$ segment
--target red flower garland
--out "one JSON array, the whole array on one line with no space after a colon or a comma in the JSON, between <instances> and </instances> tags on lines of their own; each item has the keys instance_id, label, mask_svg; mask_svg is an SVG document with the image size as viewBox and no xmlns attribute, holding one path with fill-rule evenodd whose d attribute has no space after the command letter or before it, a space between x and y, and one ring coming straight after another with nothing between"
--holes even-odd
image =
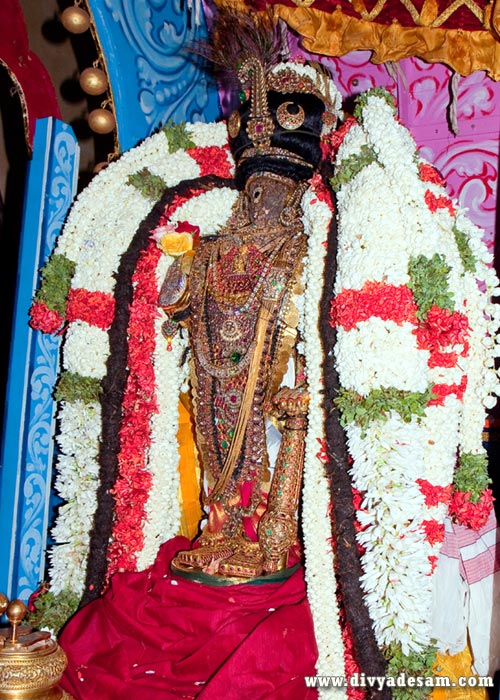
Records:
<instances>
[{"instance_id":1,"label":"red flower garland","mask_svg":"<svg viewBox=\"0 0 500 700\"><path fill-rule=\"evenodd\" d=\"M104 330L108 329L113 321L115 310L115 302L114 297L110 294L97 291L91 292L83 288L69 289L66 313L67 320L71 322L78 320L84 321L93 326L96 326Z\"/></svg>"},{"instance_id":2,"label":"red flower garland","mask_svg":"<svg viewBox=\"0 0 500 700\"><path fill-rule=\"evenodd\" d=\"M438 367L445 368L452 368L456 366L458 359L457 353L453 352L442 352L436 351L431 353L427 363L430 368Z\"/></svg>"},{"instance_id":3,"label":"red flower garland","mask_svg":"<svg viewBox=\"0 0 500 700\"><path fill-rule=\"evenodd\" d=\"M358 123L354 117L350 117L336 130L332 130L322 137L320 144L323 158L329 160L333 160L333 158L337 152L345 137L352 127Z\"/></svg>"},{"instance_id":4,"label":"red flower garland","mask_svg":"<svg viewBox=\"0 0 500 700\"><path fill-rule=\"evenodd\" d=\"M467 317L462 313L434 306L428 312L424 322L414 331L417 337L419 348L430 350L430 356L428 362L428 367L454 367L459 359L455 351L443 352L444 348L460 344L464 346L460 354L465 357L470 349L467 340L469 333L469 323Z\"/></svg>"},{"instance_id":5,"label":"red flower garland","mask_svg":"<svg viewBox=\"0 0 500 700\"><path fill-rule=\"evenodd\" d=\"M332 197L332 193L330 189L326 184L322 177L319 173L315 173L310 180L311 185L314 192L317 196L318 200L327 204L329 208L332 212L335 210ZM311 204L315 204L317 200L311 200Z\"/></svg>"},{"instance_id":6,"label":"red flower garland","mask_svg":"<svg viewBox=\"0 0 500 700\"><path fill-rule=\"evenodd\" d=\"M430 507L439 505L441 503L448 503L450 500L453 486L450 484L446 486L442 486L435 484L433 484L427 480L423 479L417 479L416 481L425 500L425 505Z\"/></svg>"},{"instance_id":7,"label":"red flower garland","mask_svg":"<svg viewBox=\"0 0 500 700\"><path fill-rule=\"evenodd\" d=\"M475 530L479 530L486 524L492 508L494 500L491 489L486 489L482 491L481 496L478 502L474 503L470 501L471 493L467 492L455 491L452 496L449 511L451 516L460 524L471 528Z\"/></svg>"},{"instance_id":8,"label":"red flower garland","mask_svg":"<svg viewBox=\"0 0 500 700\"><path fill-rule=\"evenodd\" d=\"M447 185L445 180L436 169L435 167L427 163L420 162L418 168L419 166L419 174L422 181L427 182L438 185L444 187Z\"/></svg>"},{"instance_id":9,"label":"red flower garland","mask_svg":"<svg viewBox=\"0 0 500 700\"><path fill-rule=\"evenodd\" d=\"M416 314L417 308L412 291L404 285L397 286L386 284L381 282L367 281L360 290L352 289L343 289L331 303L330 322L332 326L340 326L347 330L353 329L359 322L367 320L374 316L400 324L404 322L416 323Z\"/></svg>"},{"instance_id":10,"label":"red flower garland","mask_svg":"<svg viewBox=\"0 0 500 700\"><path fill-rule=\"evenodd\" d=\"M32 329L42 331L40 332L51 334L56 333L61 330L65 320L57 311L49 309L45 303L40 301L35 301L29 310L30 320L29 324Z\"/></svg>"},{"instance_id":11,"label":"red flower garland","mask_svg":"<svg viewBox=\"0 0 500 700\"><path fill-rule=\"evenodd\" d=\"M467 376L463 374L460 384L435 384L432 388L432 393L436 396L428 402L428 406L437 405L444 405L445 397L454 393L460 401L462 400L467 386Z\"/></svg>"},{"instance_id":12,"label":"red flower garland","mask_svg":"<svg viewBox=\"0 0 500 700\"><path fill-rule=\"evenodd\" d=\"M434 519L428 520L423 520L421 524L423 529L425 533L426 540L432 545L438 543L442 543L444 539L445 529L444 523L440 523Z\"/></svg>"},{"instance_id":13,"label":"red flower garland","mask_svg":"<svg viewBox=\"0 0 500 700\"><path fill-rule=\"evenodd\" d=\"M152 240L148 247L142 252L133 278L134 292L128 329L129 343L128 365L129 373L123 401L123 418L120 433L120 451L118 457L119 475L113 491L116 500L115 519L111 544L108 551L109 566L107 574L108 578L118 570L134 570L136 565L136 553L143 548L144 540L142 528L145 515L145 506L151 486L151 476L145 467L145 458L150 442L150 418L158 409L155 394L155 374L151 358L155 349L155 320L158 314L157 299L158 291L155 271L161 253Z\"/></svg>"},{"instance_id":14,"label":"red flower garland","mask_svg":"<svg viewBox=\"0 0 500 700\"><path fill-rule=\"evenodd\" d=\"M347 621L339 600L341 631L342 639L344 647L344 661L345 677L347 681L346 693L348 700L365 700L366 693L363 687L353 684L353 681L358 678L361 670L355 658L354 647L350 625Z\"/></svg>"},{"instance_id":15,"label":"red flower garland","mask_svg":"<svg viewBox=\"0 0 500 700\"><path fill-rule=\"evenodd\" d=\"M455 210L451 201L447 196L441 195L437 196L427 189L424 196L425 201L430 211L434 213L439 209L444 208L448 209L450 215L453 216L455 215Z\"/></svg>"},{"instance_id":16,"label":"red flower garland","mask_svg":"<svg viewBox=\"0 0 500 700\"><path fill-rule=\"evenodd\" d=\"M320 445L320 449L316 455L317 459L325 465L328 464L329 458L328 456L326 440L317 437L316 440Z\"/></svg>"},{"instance_id":17,"label":"red flower garland","mask_svg":"<svg viewBox=\"0 0 500 700\"><path fill-rule=\"evenodd\" d=\"M215 175L224 178L230 178L233 174L233 167L228 157L230 150L227 144L222 147L215 146L197 147L189 149L185 152L194 159L200 167L200 176Z\"/></svg>"}]
</instances>

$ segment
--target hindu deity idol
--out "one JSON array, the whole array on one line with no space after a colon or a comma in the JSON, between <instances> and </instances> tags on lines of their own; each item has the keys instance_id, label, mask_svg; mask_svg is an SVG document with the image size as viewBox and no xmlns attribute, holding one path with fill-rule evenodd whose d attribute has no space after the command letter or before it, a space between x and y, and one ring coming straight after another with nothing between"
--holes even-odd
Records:
<instances>
[{"instance_id":1,"label":"hindu deity idol","mask_svg":"<svg viewBox=\"0 0 500 700\"><path fill-rule=\"evenodd\" d=\"M279 64L268 73L255 55L242 62L237 75L250 96L228 119L230 143L236 165L236 182L239 192L230 220L216 235L203 239L199 246L172 264L161 290L160 303L168 317L167 326L177 323L187 326L192 353L191 382L197 444L203 472L207 520L192 549L178 553L173 562L173 568L185 573L205 572L227 582L282 575L300 561L297 514L301 484L308 401L307 374L301 350L298 309L303 289L301 278L307 242L302 221L301 200L321 161L320 137L323 129L335 126L338 94L330 79L315 66Z\"/></svg>"}]
</instances>

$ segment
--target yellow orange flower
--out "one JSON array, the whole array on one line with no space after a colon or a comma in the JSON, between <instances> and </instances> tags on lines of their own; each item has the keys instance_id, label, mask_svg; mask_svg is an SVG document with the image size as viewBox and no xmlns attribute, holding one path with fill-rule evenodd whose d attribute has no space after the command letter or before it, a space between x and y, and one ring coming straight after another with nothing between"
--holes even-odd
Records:
<instances>
[{"instance_id":1,"label":"yellow orange flower","mask_svg":"<svg viewBox=\"0 0 500 700\"><path fill-rule=\"evenodd\" d=\"M159 246L165 254L175 257L182 255L193 248L193 237L191 233L184 232L180 233L176 232L168 232L162 236L158 243Z\"/></svg>"}]
</instances>

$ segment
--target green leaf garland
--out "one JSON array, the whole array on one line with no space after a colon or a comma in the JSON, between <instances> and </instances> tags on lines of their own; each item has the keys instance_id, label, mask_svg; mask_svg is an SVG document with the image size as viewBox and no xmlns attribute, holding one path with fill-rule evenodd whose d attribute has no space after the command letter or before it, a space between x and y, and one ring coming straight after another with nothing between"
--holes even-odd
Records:
<instances>
[{"instance_id":1,"label":"green leaf garland","mask_svg":"<svg viewBox=\"0 0 500 700\"><path fill-rule=\"evenodd\" d=\"M127 184L131 185L140 191L145 198L155 201L159 199L165 190L167 186L164 180L159 176L152 173L147 167L129 176L127 180Z\"/></svg>"},{"instance_id":2,"label":"green leaf garland","mask_svg":"<svg viewBox=\"0 0 500 700\"><path fill-rule=\"evenodd\" d=\"M454 301L453 294L449 291L447 278L451 269L442 256L436 253L431 259L421 255L410 258L408 269L410 280L408 286L413 293L418 307L416 314L419 321L424 321L430 309L435 306L452 311L454 310Z\"/></svg>"},{"instance_id":3,"label":"green leaf garland","mask_svg":"<svg viewBox=\"0 0 500 700\"><path fill-rule=\"evenodd\" d=\"M423 686L395 685L392 689L392 700L427 700L431 695L435 681L435 676L437 669L437 649L432 644L424 648L419 652L413 652L404 655L400 643L393 643L385 648L385 655L388 662L387 671L387 677L396 679L422 678Z\"/></svg>"},{"instance_id":4,"label":"green leaf garland","mask_svg":"<svg viewBox=\"0 0 500 700\"><path fill-rule=\"evenodd\" d=\"M101 382L98 379L66 371L61 374L54 393L54 397L58 401L74 402L78 400L82 401L87 404L99 401L99 397L102 392Z\"/></svg>"},{"instance_id":5,"label":"green leaf garland","mask_svg":"<svg viewBox=\"0 0 500 700\"><path fill-rule=\"evenodd\" d=\"M476 259L470 247L467 235L458 229L455 224L452 229L459 254L465 271L468 272L474 273L476 269Z\"/></svg>"},{"instance_id":6,"label":"green leaf garland","mask_svg":"<svg viewBox=\"0 0 500 700\"><path fill-rule=\"evenodd\" d=\"M377 157L373 147L363 144L358 154L354 154L342 160L336 171L335 175L330 179L330 183L334 191L338 192L342 186L346 184L362 171L362 169L373 162L377 162Z\"/></svg>"},{"instance_id":7,"label":"green leaf garland","mask_svg":"<svg viewBox=\"0 0 500 700\"><path fill-rule=\"evenodd\" d=\"M72 591L66 589L54 595L50 590L43 593L34 601L35 611L30 613L28 620L29 624L35 628L43 628L51 630L56 635L70 617L76 612L79 602L80 596Z\"/></svg>"},{"instance_id":8,"label":"green leaf garland","mask_svg":"<svg viewBox=\"0 0 500 700\"><path fill-rule=\"evenodd\" d=\"M488 473L488 458L486 454L479 454L463 453L459 459L459 464L454 475L454 485L457 490L466 493L471 492L470 502L477 503L480 499L482 492L488 487L491 482Z\"/></svg>"},{"instance_id":9,"label":"green leaf garland","mask_svg":"<svg viewBox=\"0 0 500 700\"><path fill-rule=\"evenodd\" d=\"M344 427L350 423L354 423L364 430L375 420L387 420L391 411L398 413L404 422L411 422L413 416L423 417L428 403L433 396L431 386L424 393L399 390L392 387L383 387L372 390L365 398L352 390L341 389L338 397L334 399L334 403L341 413L341 423Z\"/></svg>"},{"instance_id":10,"label":"green leaf garland","mask_svg":"<svg viewBox=\"0 0 500 700\"><path fill-rule=\"evenodd\" d=\"M167 138L170 152L173 153L179 150L187 150L195 147L195 143L190 137L185 125L186 124L174 124L172 120L169 120L166 125L162 129Z\"/></svg>"},{"instance_id":11,"label":"green leaf garland","mask_svg":"<svg viewBox=\"0 0 500 700\"><path fill-rule=\"evenodd\" d=\"M66 311L67 298L76 266L74 262L62 254L53 254L49 259L41 272L41 283L40 288L35 295L35 301L44 303L49 309L58 312L60 316L65 317Z\"/></svg>"}]
</instances>

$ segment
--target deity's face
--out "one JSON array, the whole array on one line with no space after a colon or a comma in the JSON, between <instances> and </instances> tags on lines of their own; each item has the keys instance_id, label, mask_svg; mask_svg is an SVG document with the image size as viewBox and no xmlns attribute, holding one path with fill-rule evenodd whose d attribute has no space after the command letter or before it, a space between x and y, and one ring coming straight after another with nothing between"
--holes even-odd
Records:
<instances>
[{"instance_id":1,"label":"deity's face","mask_svg":"<svg viewBox=\"0 0 500 700\"><path fill-rule=\"evenodd\" d=\"M245 190L248 200L248 212L251 223L258 227L272 227L279 224L279 217L297 186L295 181L285 177L271 173L258 173L251 176L246 184Z\"/></svg>"}]
</instances>

